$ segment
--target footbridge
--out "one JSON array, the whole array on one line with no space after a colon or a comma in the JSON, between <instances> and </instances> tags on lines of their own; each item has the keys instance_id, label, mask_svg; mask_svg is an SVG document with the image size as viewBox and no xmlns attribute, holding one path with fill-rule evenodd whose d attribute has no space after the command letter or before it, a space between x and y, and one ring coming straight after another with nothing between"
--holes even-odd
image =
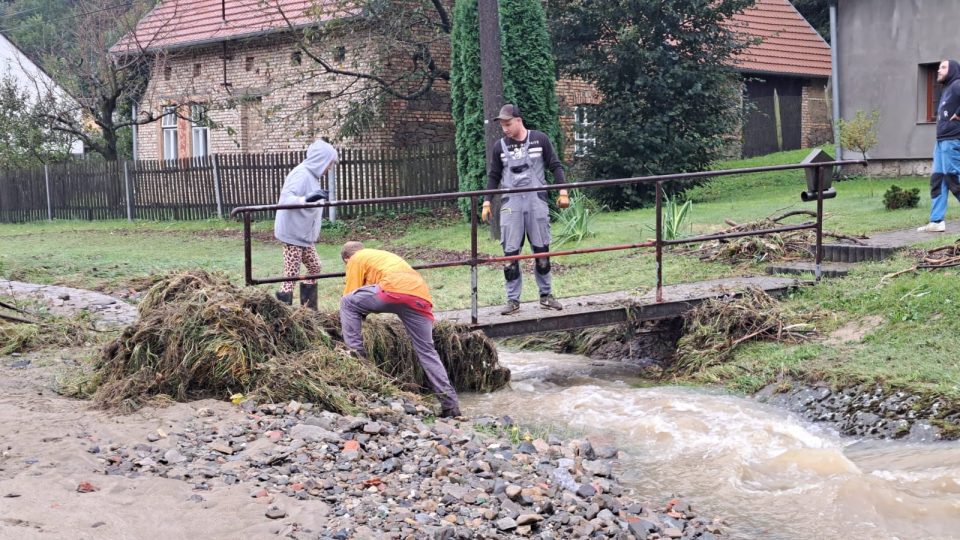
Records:
<instances>
[{"instance_id":1,"label":"footbridge","mask_svg":"<svg viewBox=\"0 0 960 540\"><path fill-rule=\"evenodd\" d=\"M343 206L376 204L381 206L404 205L425 201L453 201L463 198L470 199L471 247L470 258L413 265L418 270L462 266L470 267L471 285L471 307L465 310L436 313L438 319L464 323L483 331L492 337L498 337L608 325L631 320L653 320L675 317L704 300L738 294L748 287L755 287L775 296L804 283L814 283L820 281L823 256L823 201L837 195L831 186L833 169L846 165L865 165L864 161L837 161L816 149L803 162L796 164L639 177L520 188L442 193L371 199L337 200L335 184L328 184L331 200L299 204L246 206L234 209L230 215L242 218L244 226L244 260L246 285L253 285L312 279L343 278L342 272L290 277L257 277L253 276L251 222L253 214L258 212L319 207L333 209ZM478 253L479 203L487 195L500 196L518 193L581 189L587 190L610 186L652 184L655 188L655 238L628 244L598 246L510 256L487 256ZM667 239L663 229L665 189L666 184L722 176L793 170L805 170L807 184L798 192L802 201L816 202L815 218L799 224L784 225L755 230ZM655 259L655 281L650 290L623 291L563 298L564 309L560 311L541 310L537 303L522 304L519 312L505 316L499 314L500 306L482 307L478 305L478 266L508 263L514 261L621 250L648 250ZM680 284L663 284L664 247L751 236L759 236L798 230L815 230L816 242L812 249L814 258L814 281L802 282L795 279L766 276L741 277Z\"/></svg>"}]
</instances>

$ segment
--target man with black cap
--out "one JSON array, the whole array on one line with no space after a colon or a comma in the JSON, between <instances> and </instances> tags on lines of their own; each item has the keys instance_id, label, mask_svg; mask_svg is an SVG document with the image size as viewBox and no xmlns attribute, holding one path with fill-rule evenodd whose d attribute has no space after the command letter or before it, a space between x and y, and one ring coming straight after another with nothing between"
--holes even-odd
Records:
<instances>
[{"instance_id":1,"label":"man with black cap","mask_svg":"<svg viewBox=\"0 0 960 540\"><path fill-rule=\"evenodd\" d=\"M514 103L503 106L494 121L498 121L505 135L488 151L489 165L487 189L546 186L545 169L549 168L558 184L566 182L563 167L546 133L526 129L520 111ZM526 237L530 241L532 252L537 253L549 252L550 234L550 222L546 191L515 193L503 196L500 216L501 242L505 256L519 255ZM540 306L545 309L562 310L562 305L553 297L549 258L537 258L535 266L535 279L540 293ZM507 302L500 314L507 315L519 311L522 282L519 261L511 261L504 269L506 284ZM491 215L490 196L485 196L481 217L485 223ZM568 192L560 189L557 204L561 209L569 206Z\"/></svg>"},{"instance_id":2,"label":"man with black cap","mask_svg":"<svg viewBox=\"0 0 960 540\"><path fill-rule=\"evenodd\" d=\"M945 232L946 228L944 220L949 196L948 191L960 201L960 64L955 60L944 60L939 64L937 80L943 85L937 116L936 141L933 156L933 166L931 178L931 207L929 224L917 228L921 232Z\"/></svg>"}]
</instances>

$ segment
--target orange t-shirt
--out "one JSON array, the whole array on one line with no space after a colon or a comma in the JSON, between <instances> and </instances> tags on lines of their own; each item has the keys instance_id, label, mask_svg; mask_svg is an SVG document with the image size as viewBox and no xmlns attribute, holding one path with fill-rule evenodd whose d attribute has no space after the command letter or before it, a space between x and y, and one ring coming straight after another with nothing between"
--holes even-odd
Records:
<instances>
[{"instance_id":1,"label":"orange t-shirt","mask_svg":"<svg viewBox=\"0 0 960 540\"><path fill-rule=\"evenodd\" d=\"M419 273L400 257L390 252L372 249L362 249L349 258L346 268L346 281L344 291L344 296L361 287L368 285L379 285L383 291L415 296L433 304L428 286Z\"/></svg>"}]
</instances>

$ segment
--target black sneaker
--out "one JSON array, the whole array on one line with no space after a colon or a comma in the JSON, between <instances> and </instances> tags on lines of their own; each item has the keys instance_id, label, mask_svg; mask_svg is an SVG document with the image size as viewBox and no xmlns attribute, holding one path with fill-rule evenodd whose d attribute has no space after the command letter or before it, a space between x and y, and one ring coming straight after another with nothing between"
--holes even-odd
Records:
<instances>
[{"instance_id":1,"label":"black sneaker","mask_svg":"<svg viewBox=\"0 0 960 540\"><path fill-rule=\"evenodd\" d=\"M506 304L499 314L503 315L509 315L518 312L520 309L520 305L519 301L510 299L512 300L508 300Z\"/></svg>"},{"instance_id":2,"label":"black sneaker","mask_svg":"<svg viewBox=\"0 0 960 540\"><path fill-rule=\"evenodd\" d=\"M563 306L554 298L552 294L545 295L540 295L540 305L542 309L562 310Z\"/></svg>"},{"instance_id":3,"label":"black sneaker","mask_svg":"<svg viewBox=\"0 0 960 540\"><path fill-rule=\"evenodd\" d=\"M283 303L288 305L292 305L293 295L292 291L290 292L285 292L277 291L275 294L277 299Z\"/></svg>"}]
</instances>

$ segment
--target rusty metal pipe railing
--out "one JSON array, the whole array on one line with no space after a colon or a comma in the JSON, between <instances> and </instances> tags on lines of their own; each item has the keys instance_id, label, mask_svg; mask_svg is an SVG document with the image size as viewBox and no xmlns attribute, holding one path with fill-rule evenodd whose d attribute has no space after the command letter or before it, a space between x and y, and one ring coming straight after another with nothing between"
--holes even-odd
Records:
<instances>
[{"instance_id":1,"label":"rusty metal pipe railing","mask_svg":"<svg viewBox=\"0 0 960 540\"><path fill-rule=\"evenodd\" d=\"M809 229L816 230L815 276L818 282L821 276L823 208L823 179L826 169L846 165L865 165L860 159L816 163L783 165L649 176L530 187L434 194L296 204L247 206L234 208L231 212L231 218L242 213L244 226L245 281L248 285L265 284L289 281L343 277L343 272L284 277L253 278L252 270L251 212L291 209L366 205L384 205L426 201L456 200L465 197L470 197L471 249L469 259L414 265L415 269L431 269L461 266L471 266L471 320L476 325L478 317L478 277L477 270L479 265L541 258L654 247L656 260L656 302L662 302L663 270L663 247L667 246ZM645 242L510 256L480 257L478 251L478 228L477 201L480 197L518 193L553 191L564 189L593 188L642 183L655 183L655 239ZM805 169L816 168L817 204L816 221L795 225L667 240L663 239L662 205L665 182L764 172Z\"/></svg>"}]
</instances>

